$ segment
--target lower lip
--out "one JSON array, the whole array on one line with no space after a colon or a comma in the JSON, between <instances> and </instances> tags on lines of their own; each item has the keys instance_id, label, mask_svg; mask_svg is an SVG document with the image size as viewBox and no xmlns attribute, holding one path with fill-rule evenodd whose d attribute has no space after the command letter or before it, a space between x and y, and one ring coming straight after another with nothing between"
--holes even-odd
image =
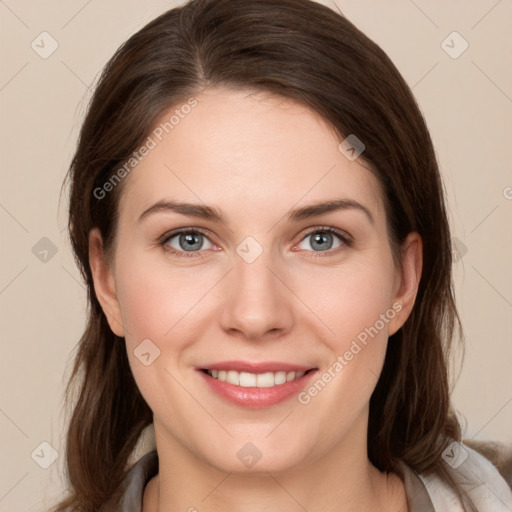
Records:
<instances>
[{"instance_id":1,"label":"lower lip","mask_svg":"<svg viewBox=\"0 0 512 512\"><path fill-rule=\"evenodd\" d=\"M231 384L212 377L203 371L198 370L211 390L229 403L248 408L257 409L269 407L275 405L284 401L299 393L309 381L316 370L310 371L301 377L292 381L270 387L244 387Z\"/></svg>"}]
</instances>

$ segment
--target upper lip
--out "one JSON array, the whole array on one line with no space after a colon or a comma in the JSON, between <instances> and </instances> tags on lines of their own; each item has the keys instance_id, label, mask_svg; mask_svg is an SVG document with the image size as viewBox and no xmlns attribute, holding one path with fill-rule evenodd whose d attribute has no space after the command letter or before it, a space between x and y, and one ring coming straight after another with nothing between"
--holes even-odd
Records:
<instances>
[{"instance_id":1,"label":"upper lip","mask_svg":"<svg viewBox=\"0 0 512 512\"><path fill-rule=\"evenodd\" d=\"M254 373L256 374L260 373L284 371L289 372L293 371L297 372L310 370L315 368L311 366L307 366L282 362L271 361L261 362L233 361L222 361L224 362L219 362L196 367L199 370L232 370L240 372Z\"/></svg>"}]
</instances>

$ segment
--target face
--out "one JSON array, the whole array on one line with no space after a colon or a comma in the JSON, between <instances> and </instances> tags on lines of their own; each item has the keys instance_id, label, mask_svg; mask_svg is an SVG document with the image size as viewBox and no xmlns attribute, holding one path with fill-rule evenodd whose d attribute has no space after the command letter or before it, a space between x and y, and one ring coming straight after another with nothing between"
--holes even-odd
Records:
<instances>
[{"instance_id":1,"label":"face","mask_svg":"<svg viewBox=\"0 0 512 512\"><path fill-rule=\"evenodd\" d=\"M313 462L345 445L366 441L369 400L382 369L389 335L401 327L412 307L420 272L420 241L412 234L405 243L403 271L394 266L388 236L382 192L376 177L358 160L349 160L338 148L341 141L315 113L293 102L247 91L210 88L196 97L197 103L161 140L152 135L156 143L127 177L119 207L120 215L113 262L108 268L100 257L97 232L91 232L91 258L96 292L114 333L125 337L128 356L137 385L153 412L158 446L176 446L201 460L226 471L252 471L244 456L263 456L253 469L278 471ZM173 114L175 107L156 122L155 129ZM336 208L312 207L321 203L338 202Z\"/></svg>"}]
</instances>

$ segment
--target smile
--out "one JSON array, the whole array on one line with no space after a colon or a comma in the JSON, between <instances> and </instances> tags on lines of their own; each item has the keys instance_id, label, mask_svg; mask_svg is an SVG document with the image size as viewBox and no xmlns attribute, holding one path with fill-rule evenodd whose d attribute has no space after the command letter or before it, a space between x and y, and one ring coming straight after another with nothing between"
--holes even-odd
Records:
<instances>
[{"instance_id":1,"label":"smile","mask_svg":"<svg viewBox=\"0 0 512 512\"><path fill-rule=\"evenodd\" d=\"M245 408L258 409L270 407L290 399L298 394L310 382L312 377L319 369L306 366L289 364L281 362L252 363L237 361L213 363L205 367L196 367L196 369L209 390L213 395L230 404Z\"/></svg>"},{"instance_id":2,"label":"smile","mask_svg":"<svg viewBox=\"0 0 512 512\"><path fill-rule=\"evenodd\" d=\"M262 388L271 387L284 384L300 378L307 372L303 371L291 371L289 372L283 371L260 373L239 372L234 370L202 370L215 379L231 384L242 387L255 387Z\"/></svg>"}]
</instances>

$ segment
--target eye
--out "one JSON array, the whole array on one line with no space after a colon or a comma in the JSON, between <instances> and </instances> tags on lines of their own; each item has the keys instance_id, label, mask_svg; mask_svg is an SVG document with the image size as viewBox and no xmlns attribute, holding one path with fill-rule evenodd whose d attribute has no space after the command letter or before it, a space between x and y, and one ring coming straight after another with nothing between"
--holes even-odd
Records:
<instances>
[{"instance_id":1,"label":"eye","mask_svg":"<svg viewBox=\"0 0 512 512\"><path fill-rule=\"evenodd\" d=\"M165 234L159 243L163 247L165 251L169 252L176 257L199 257L203 256L201 252L208 249L215 249L215 246L201 230L189 228L175 231L171 233ZM343 232L329 227L315 227L304 237L298 245L299 249L304 249L308 252L313 252L312 256L326 256L336 254L345 247L349 247L353 244L350 236ZM300 245L306 243L306 247L300 247Z\"/></svg>"},{"instance_id":2,"label":"eye","mask_svg":"<svg viewBox=\"0 0 512 512\"><path fill-rule=\"evenodd\" d=\"M213 248L213 245L202 231L188 229L174 232L169 235L165 235L164 239L161 241L161 245L167 250L179 257L190 257L199 256L196 253L202 250Z\"/></svg>"},{"instance_id":3,"label":"eye","mask_svg":"<svg viewBox=\"0 0 512 512\"><path fill-rule=\"evenodd\" d=\"M349 247L352 242L347 235L333 228L325 227L316 227L305 236L298 245L306 243L306 247L301 247L304 249L315 252L327 252L330 254L337 253L336 249L345 246Z\"/></svg>"}]
</instances>

